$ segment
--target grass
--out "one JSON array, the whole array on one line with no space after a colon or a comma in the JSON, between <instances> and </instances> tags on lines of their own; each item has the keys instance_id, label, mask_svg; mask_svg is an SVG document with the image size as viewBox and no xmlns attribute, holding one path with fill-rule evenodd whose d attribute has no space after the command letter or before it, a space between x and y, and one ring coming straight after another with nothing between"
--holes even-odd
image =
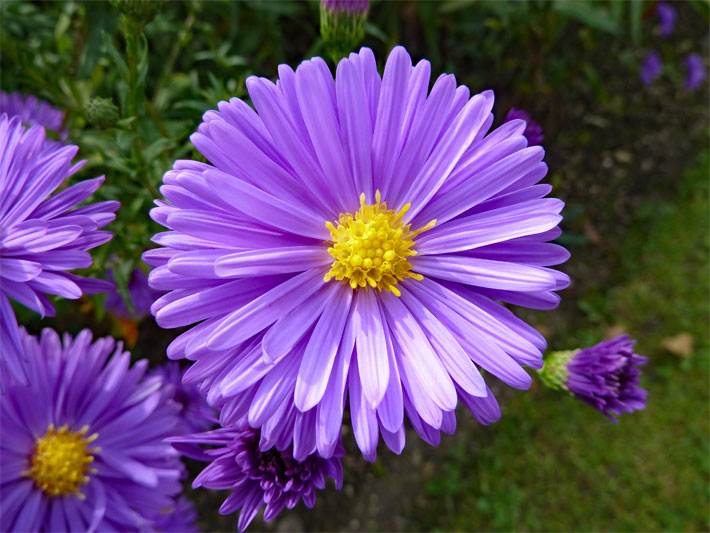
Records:
<instances>
[{"instance_id":1,"label":"grass","mask_svg":"<svg viewBox=\"0 0 710 533\"><path fill-rule=\"evenodd\" d=\"M503 402L504 416L500 422L460 438L450 450L442 472L426 486L430 504L414 518L416 530L432 524L444 530L508 531L513 530L556 531L706 531L710 530L708 487L710 476L708 436L710 432L710 402L708 380L708 155L706 151L680 180L677 197L649 203L636 214L624 242L619 244L618 264L626 279L600 298L598 291L590 291L579 308L590 317L590 327L575 334L578 342L598 340L609 325L621 325L638 340L638 351L651 357L642 382L649 392L647 410L622 417L618 426L572 398L543 389L538 383L528 394L517 394ZM681 332L690 333L696 343L690 357L675 356L662 348L662 341Z\"/></svg>"}]
</instances>

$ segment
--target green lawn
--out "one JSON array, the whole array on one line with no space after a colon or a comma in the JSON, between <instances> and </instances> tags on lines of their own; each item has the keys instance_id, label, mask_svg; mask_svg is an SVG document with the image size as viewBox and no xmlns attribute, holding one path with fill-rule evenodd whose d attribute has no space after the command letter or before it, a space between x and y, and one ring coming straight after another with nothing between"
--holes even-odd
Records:
<instances>
[{"instance_id":1,"label":"green lawn","mask_svg":"<svg viewBox=\"0 0 710 533\"><path fill-rule=\"evenodd\" d=\"M606 297L591 296L580 305L581 312L598 319L576 334L577 342L601 337L608 325L623 325L638 341L638 352L651 357L642 382L649 392L647 410L622 417L618 426L571 397L545 390L537 383L529 393L513 395L503 401L503 420L487 428L474 428L452 445L442 471L426 488L429 502L420 515L412 517L413 527L463 530L610 531L709 531L710 430L708 340L708 157L706 151L679 180L677 197L650 203L638 212L616 259L627 280L606 292ZM695 344L691 357L676 356L661 347L663 340L683 332L692 334Z\"/></svg>"}]
</instances>

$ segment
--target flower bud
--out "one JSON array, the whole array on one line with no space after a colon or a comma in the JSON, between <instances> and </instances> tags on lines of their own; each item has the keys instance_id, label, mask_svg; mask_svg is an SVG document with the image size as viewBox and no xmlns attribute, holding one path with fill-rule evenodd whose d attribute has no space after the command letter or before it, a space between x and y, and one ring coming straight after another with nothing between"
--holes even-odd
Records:
<instances>
[{"instance_id":1,"label":"flower bud","mask_svg":"<svg viewBox=\"0 0 710 533\"><path fill-rule=\"evenodd\" d=\"M110 127L115 125L119 118L118 108L113 103L110 99L98 97L92 99L86 107L86 111L89 123L93 126L102 129Z\"/></svg>"},{"instance_id":2,"label":"flower bud","mask_svg":"<svg viewBox=\"0 0 710 533\"><path fill-rule=\"evenodd\" d=\"M320 15L321 36L332 59L336 63L350 52L354 50L364 37L365 31L365 25L369 8L369 0L321 0Z\"/></svg>"}]
</instances>

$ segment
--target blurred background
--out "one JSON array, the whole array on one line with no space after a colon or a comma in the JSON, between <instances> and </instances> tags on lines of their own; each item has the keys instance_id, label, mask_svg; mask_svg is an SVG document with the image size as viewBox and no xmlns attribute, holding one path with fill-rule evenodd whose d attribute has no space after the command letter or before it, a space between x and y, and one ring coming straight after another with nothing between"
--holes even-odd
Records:
<instances>
[{"instance_id":1,"label":"blurred background","mask_svg":"<svg viewBox=\"0 0 710 533\"><path fill-rule=\"evenodd\" d=\"M411 434L401 458L382 447L375 465L364 462L346 433L345 490L320 492L313 511L300 506L268 524L256 520L251 530L359 530L709 531L710 459L708 207L708 2L665 2L675 13L670 29L657 1L372 1L365 40L381 63L393 45L402 43L415 59L431 60L433 79L447 71L473 91L495 90L497 126L511 107L524 108L543 129L553 195L565 201L562 243L573 255L562 268L573 280L556 311L515 310L547 336L551 350L580 348L626 331L638 340L637 352L651 358L641 384L650 391L647 410L622 417L618 425L570 397L543 389L538 382L527 392L495 387L503 412L502 420L488 427L479 426L465 410L458 413L459 429L434 449ZM157 230L146 214L163 174L176 158L200 158L188 140L205 111L233 96L246 98L244 82L250 74L275 78L277 65L326 53L319 32L318 1L177 1L164 3L139 37L124 35L116 9L103 2L2 2L0 84L3 91L33 94L66 111L69 141L81 146L79 156L90 160L76 179L107 175L98 197L122 200L112 242L98 249L92 274L102 278L109 267L124 298L131 273ZM151 319L118 319L105 311L103 296L74 301L57 301L58 318L41 320L18 306L17 319L35 333L46 326L75 333L84 327L125 338L135 357L162 362L165 347L179 331L161 331ZM216 511L225 494L189 490L205 531L236 530L236 516L220 517ZM91 107L98 97L116 107L98 117ZM690 54L701 59L694 67L687 62Z\"/></svg>"}]
</instances>

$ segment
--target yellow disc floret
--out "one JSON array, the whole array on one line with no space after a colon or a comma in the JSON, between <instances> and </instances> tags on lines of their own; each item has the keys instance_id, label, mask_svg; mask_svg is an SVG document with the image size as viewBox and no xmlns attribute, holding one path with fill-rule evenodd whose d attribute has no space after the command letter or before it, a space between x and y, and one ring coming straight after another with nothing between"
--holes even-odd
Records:
<instances>
[{"instance_id":1,"label":"yellow disc floret","mask_svg":"<svg viewBox=\"0 0 710 533\"><path fill-rule=\"evenodd\" d=\"M325 223L331 234L332 244L327 250L335 259L324 279L327 282L334 278L348 284L354 289L370 287L380 290L389 290L399 297L400 291L395 285L404 278L423 279L421 275L410 271L412 267L407 258L416 255L416 251L412 249L414 238L420 233L433 227L437 220L431 221L420 229L410 230L410 224L403 223L403 218L411 204L407 204L398 212L388 209L378 190L375 196L376 204L366 206L364 193L360 195L360 209L353 215L349 213L340 214L337 226L330 222Z\"/></svg>"},{"instance_id":2,"label":"yellow disc floret","mask_svg":"<svg viewBox=\"0 0 710 533\"><path fill-rule=\"evenodd\" d=\"M99 452L99 448L88 449L88 445L98 437L96 433L85 438L90 426L85 426L76 432L69 431L67 424L56 430L52 423L43 437L37 439L30 461L30 469L23 473L33 479L36 485L46 494L50 496L64 496L74 493L81 499L85 498L79 491L79 486L89 481L87 474L96 472L88 466L94 461L93 453Z\"/></svg>"}]
</instances>

